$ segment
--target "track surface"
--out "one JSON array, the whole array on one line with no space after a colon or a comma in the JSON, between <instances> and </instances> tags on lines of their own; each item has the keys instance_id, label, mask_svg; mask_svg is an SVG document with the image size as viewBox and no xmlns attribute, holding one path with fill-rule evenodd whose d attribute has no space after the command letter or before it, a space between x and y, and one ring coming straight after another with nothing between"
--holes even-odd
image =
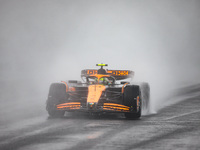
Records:
<instances>
[{"instance_id":1,"label":"track surface","mask_svg":"<svg viewBox=\"0 0 200 150\"><path fill-rule=\"evenodd\" d=\"M52 119L46 115L10 125L0 125L0 150L34 150L38 149L43 150L86 150L90 149L101 150L118 150L141 149L185 149L196 150L200 149L200 97L194 97L196 98L191 98L173 105L166 107L156 114L147 116L143 116L140 120L127 120L121 115L104 115L99 117L80 114L66 114L66 117L62 118Z\"/></svg>"}]
</instances>

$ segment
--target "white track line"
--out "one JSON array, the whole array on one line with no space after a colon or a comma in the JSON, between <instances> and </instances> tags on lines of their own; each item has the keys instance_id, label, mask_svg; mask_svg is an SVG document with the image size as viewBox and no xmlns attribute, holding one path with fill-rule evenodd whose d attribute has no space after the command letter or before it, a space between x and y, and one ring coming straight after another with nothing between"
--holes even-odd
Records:
<instances>
[{"instance_id":1,"label":"white track line","mask_svg":"<svg viewBox=\"0 0 200 150\"><path fill-rule=\"evenodd\" d=\"M191 112L182 114L180 115L174 116L166 119L164 120L168 120L180 117L188 115L195 113L200 112L200 110L198 110Z\"/></svg>"}]
</instances>

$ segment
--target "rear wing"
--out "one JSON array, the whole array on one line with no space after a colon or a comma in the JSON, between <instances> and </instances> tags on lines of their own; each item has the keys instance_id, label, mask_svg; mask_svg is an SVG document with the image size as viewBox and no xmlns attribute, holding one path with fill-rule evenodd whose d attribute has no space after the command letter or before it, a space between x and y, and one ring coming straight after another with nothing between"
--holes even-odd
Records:
<instances>
[{"instance_id":1,"label":"rear wing","mask_svg":"<svg viewBox=\"0 0 200 150\"><path fill-rule=\"evenodd\" d=\"M117 80L121 80L129 78L133 78L134 74L134 72L130 70L106 70L106 74L112 76ZM98 70L96 69L85 69L87 70L82 70L81 73L81 77L86 77L90 75L94 75L98 74Z\"/></svg>"}]
</instances>

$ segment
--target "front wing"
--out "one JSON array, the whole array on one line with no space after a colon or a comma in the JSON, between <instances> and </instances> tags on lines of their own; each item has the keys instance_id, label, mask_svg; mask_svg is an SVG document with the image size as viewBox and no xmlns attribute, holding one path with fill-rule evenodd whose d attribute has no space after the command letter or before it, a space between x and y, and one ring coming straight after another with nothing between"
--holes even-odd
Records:
<instances>
[{"instance_id":1,"label":"front wing","mask_svg":"<svg viewBox=\"0 0 200 150\"><path fill-rule=\"evenodd\" d=\"M56 105L56 109L58 110L73 111L77 111L94 112L130 112L130 107L120 104L114 103L103 103L102 107L97 105L96 107L95 103L91 104L90 103L86 105L85 103L83 104L80 102L66 102L68 103L64 103Z\"/></svg>"}]
</instances>

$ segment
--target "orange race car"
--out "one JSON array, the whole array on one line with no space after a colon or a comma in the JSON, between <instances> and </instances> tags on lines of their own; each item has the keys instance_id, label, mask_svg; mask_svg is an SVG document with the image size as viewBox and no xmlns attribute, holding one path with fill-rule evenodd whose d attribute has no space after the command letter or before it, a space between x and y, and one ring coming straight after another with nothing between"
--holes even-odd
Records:
<instances>
[{"instance_id":1,"label":"orange race car","mask_svg":"<svg viewBox=\"0 0 200 150\"><path fill-rule=\"evenodd\" d=\"M46 108L50 116L55 117L59 117L64 116L65 111L82 111L92 113L124 113L126 118L133 119L140 118L143 110L149 110L149 105L150 89L148 83L132 84L124 79L132 79L135 72L128 70L108 70L103 68L103 66L107 66L107 64L96 64L102 68L98 69L87 69L81 71L81 76L84 82L74 80L62 81L59 83L52 83L49 90L48 98L46 102Z\"/></svg>"}]
</instances>

